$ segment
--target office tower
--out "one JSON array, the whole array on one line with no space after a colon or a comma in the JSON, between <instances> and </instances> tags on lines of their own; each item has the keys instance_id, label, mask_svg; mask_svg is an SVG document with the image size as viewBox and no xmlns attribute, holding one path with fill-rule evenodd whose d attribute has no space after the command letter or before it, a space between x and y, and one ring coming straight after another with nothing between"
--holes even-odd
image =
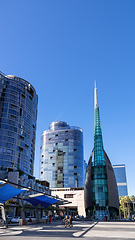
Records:
<instances>
[{"instance_id":1,"label":"office tower","mask_svg":"<svg viewBox=\"0 0 135 240\"><path fill-rule=\"evenodd\" d=\"M38 98L36 92L34 88L30 83L23 79L12 75L5 75L0 72L0 165L1 169L5 169L5 168L9 169L13 171L16 170L20 170L29 175L33 175L34 162L35 144L36 127L37 113L37 108Z\"/></svg>"},{"instance_id":2,"label":"office tower","mask_svg":"<svg viewBox=\"0 0 135 240\"><path fill-rule=\"evenodd\" d=\"M44 131L42 135L41 152L40 178L41 181L47 180L50 184L50 188L54 188L77 187L83 187L83 134L82 130L78 127L72 127L66 122L59 121L57 122L52 122L50 125L49 130Z\"/></svg>"},{"instance_id":3,"label":"office tower","mask_svg":"<svg viewBox=\"0 0 135 240\"><path fill-rule=\"evenodd\" d=\"M94 96L95 103L94 106L94 148L91 154L88 164L86 172L85 182L84 189L84 195L86 214L89 216L94 217L94 219L97 219L102 220L106 217L109 218L116 218L117 215L119 211L119 202L117 185L112 165L103 147L103 143L101 127L100 120L99 110L97 96L97 89L95 85ZM94 154L94 159L93 157Z\"/></svg>"},{"instance_id":4,"label":"office tower","mask_svg":"<svg viewBox=\"0 0 135 240\"><path fill-rule=\"evenodd\" d=\"M118 165L113 165L113 167L116 179L118 189L119 197L121 196L125 196L128 195L127 182L126 175L125 164L122 164Z\"/></svg>"}]
</instances>

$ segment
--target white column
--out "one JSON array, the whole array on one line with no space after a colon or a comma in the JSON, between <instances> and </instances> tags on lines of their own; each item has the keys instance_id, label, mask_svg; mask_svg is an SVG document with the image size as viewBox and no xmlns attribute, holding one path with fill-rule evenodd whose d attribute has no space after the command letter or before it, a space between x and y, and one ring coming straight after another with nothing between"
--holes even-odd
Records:
<instances>
[{"instance_id":1,"label":"white column","mask_svg":"<svg viewBox=\"0 0 135 240\"><path fill-rule=\"evenodd\" d=\"M6 221L6 217L5 213L4 204L1 204L0 206L1 208L1 212L2 218L5 222Z\"/></svg>"}]
</instances>

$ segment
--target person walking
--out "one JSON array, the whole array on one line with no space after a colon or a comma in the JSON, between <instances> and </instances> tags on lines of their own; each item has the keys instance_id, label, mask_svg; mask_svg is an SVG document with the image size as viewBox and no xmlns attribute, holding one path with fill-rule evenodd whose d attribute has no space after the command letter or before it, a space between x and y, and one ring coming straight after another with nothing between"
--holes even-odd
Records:
<instances>
[{"instance_id":1,"label":"person walking","mask_svg":"<svg viewBox=\"0 0 135 240\"><path fill-rule=\"evenodd\" d=\"M48 216L46 215L45 219L46 221L46 225L48 221Z\"/></svg>"},{"instance_id":2,"label":"person walking","mask_svg":"<svg viewBox=\"0 0 135 240\"><path fill-rule=\"evenodd\" d=\"M69 220L69 224L70 228L73 227L72 222L72 216L70 214L69 218L68 222Z\"/></svg>"},{"instance_id":3,"label":"person walking","mask_svg":"<svg viewBox=\"0 0 135 240\"><path fill-rule=\"evenodd\" d=\"M65 223L65 229L68 225L68 216L66 215L64 219L63 219Z\"/></svg>"},{"instance_id":4,"label":"person walking","mask_svg":"<svg viewBox=\"0 0 135 240\"><path fill-rule=\"evenodd\" d=\"M49 224L51 224L52 219L50 215L49 218Z\"/></svg>"}]
</instances>

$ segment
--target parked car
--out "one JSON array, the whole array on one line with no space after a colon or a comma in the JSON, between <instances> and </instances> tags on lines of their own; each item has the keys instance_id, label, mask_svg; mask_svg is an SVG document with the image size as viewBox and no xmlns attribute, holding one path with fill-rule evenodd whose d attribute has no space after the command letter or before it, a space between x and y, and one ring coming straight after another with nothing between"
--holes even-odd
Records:
<instances>
[{"instance_id":1,"label":"parked car","mask_svg":"<svg viewBox=\"0 0 135 240\"><path fill-rule=\"evenodd\" d=\"M36 218L29 216L27 218L26 216L26 221L31 222L35 220L36 220Z\"/></svg>"},{"instance_id":2,"label":"parked car","mask_svg":"<svg viewBox=\"0 0 135 240\"><path fill-rule=\"evenodd\" d=\"M12 216L11 215L7 215L6 218L8 219L12 219Z\"/></svg>"},{"instance_id":3,"label":"parked car","mask_svg":"<svg viewBox=\"0 0 135 240\"><path fill-rule=\"evenodd\" d=\"M11 219L11 223L19 223L19 219L21 219L21 217L15 217Z\"/></svg>"}]
</instances>

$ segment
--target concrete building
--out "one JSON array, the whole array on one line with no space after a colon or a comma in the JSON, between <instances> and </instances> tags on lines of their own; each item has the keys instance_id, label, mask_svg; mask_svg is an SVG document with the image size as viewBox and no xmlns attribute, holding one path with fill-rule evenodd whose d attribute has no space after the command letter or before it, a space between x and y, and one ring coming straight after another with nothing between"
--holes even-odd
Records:
<instances>
[{"instance_id":1,"label":"concrete building","mask_svg":"<svg viewBox=\"0 0 135 240\"><path fill-rule=\"evenodd\" d=\"M59 206L60 210L62 208L66 215L71 214L73 217L77 215L82 216L83 214L84 218L86 216L84 204L84 189L82 188L53 188L51 189L51 193L54 197L58 197L69 201L69 203L61 206L60 204Z\"/></svg>"},{"instance_id":2,"label":"concrete building","mask_svg":"<svg viewBox=\"0 0 135 240\"><path fill-rule=\"evenodd\" d=\"M40 175L40 180L47 180L50 184L50 188L56 188L83 187L83 133L81 128L77 127L71 127L68 123L59 121L58 122L54 122L50 124L49 130L44 131L42 135L41 146L41 152Z\"/></svg>"}]
</instances>

